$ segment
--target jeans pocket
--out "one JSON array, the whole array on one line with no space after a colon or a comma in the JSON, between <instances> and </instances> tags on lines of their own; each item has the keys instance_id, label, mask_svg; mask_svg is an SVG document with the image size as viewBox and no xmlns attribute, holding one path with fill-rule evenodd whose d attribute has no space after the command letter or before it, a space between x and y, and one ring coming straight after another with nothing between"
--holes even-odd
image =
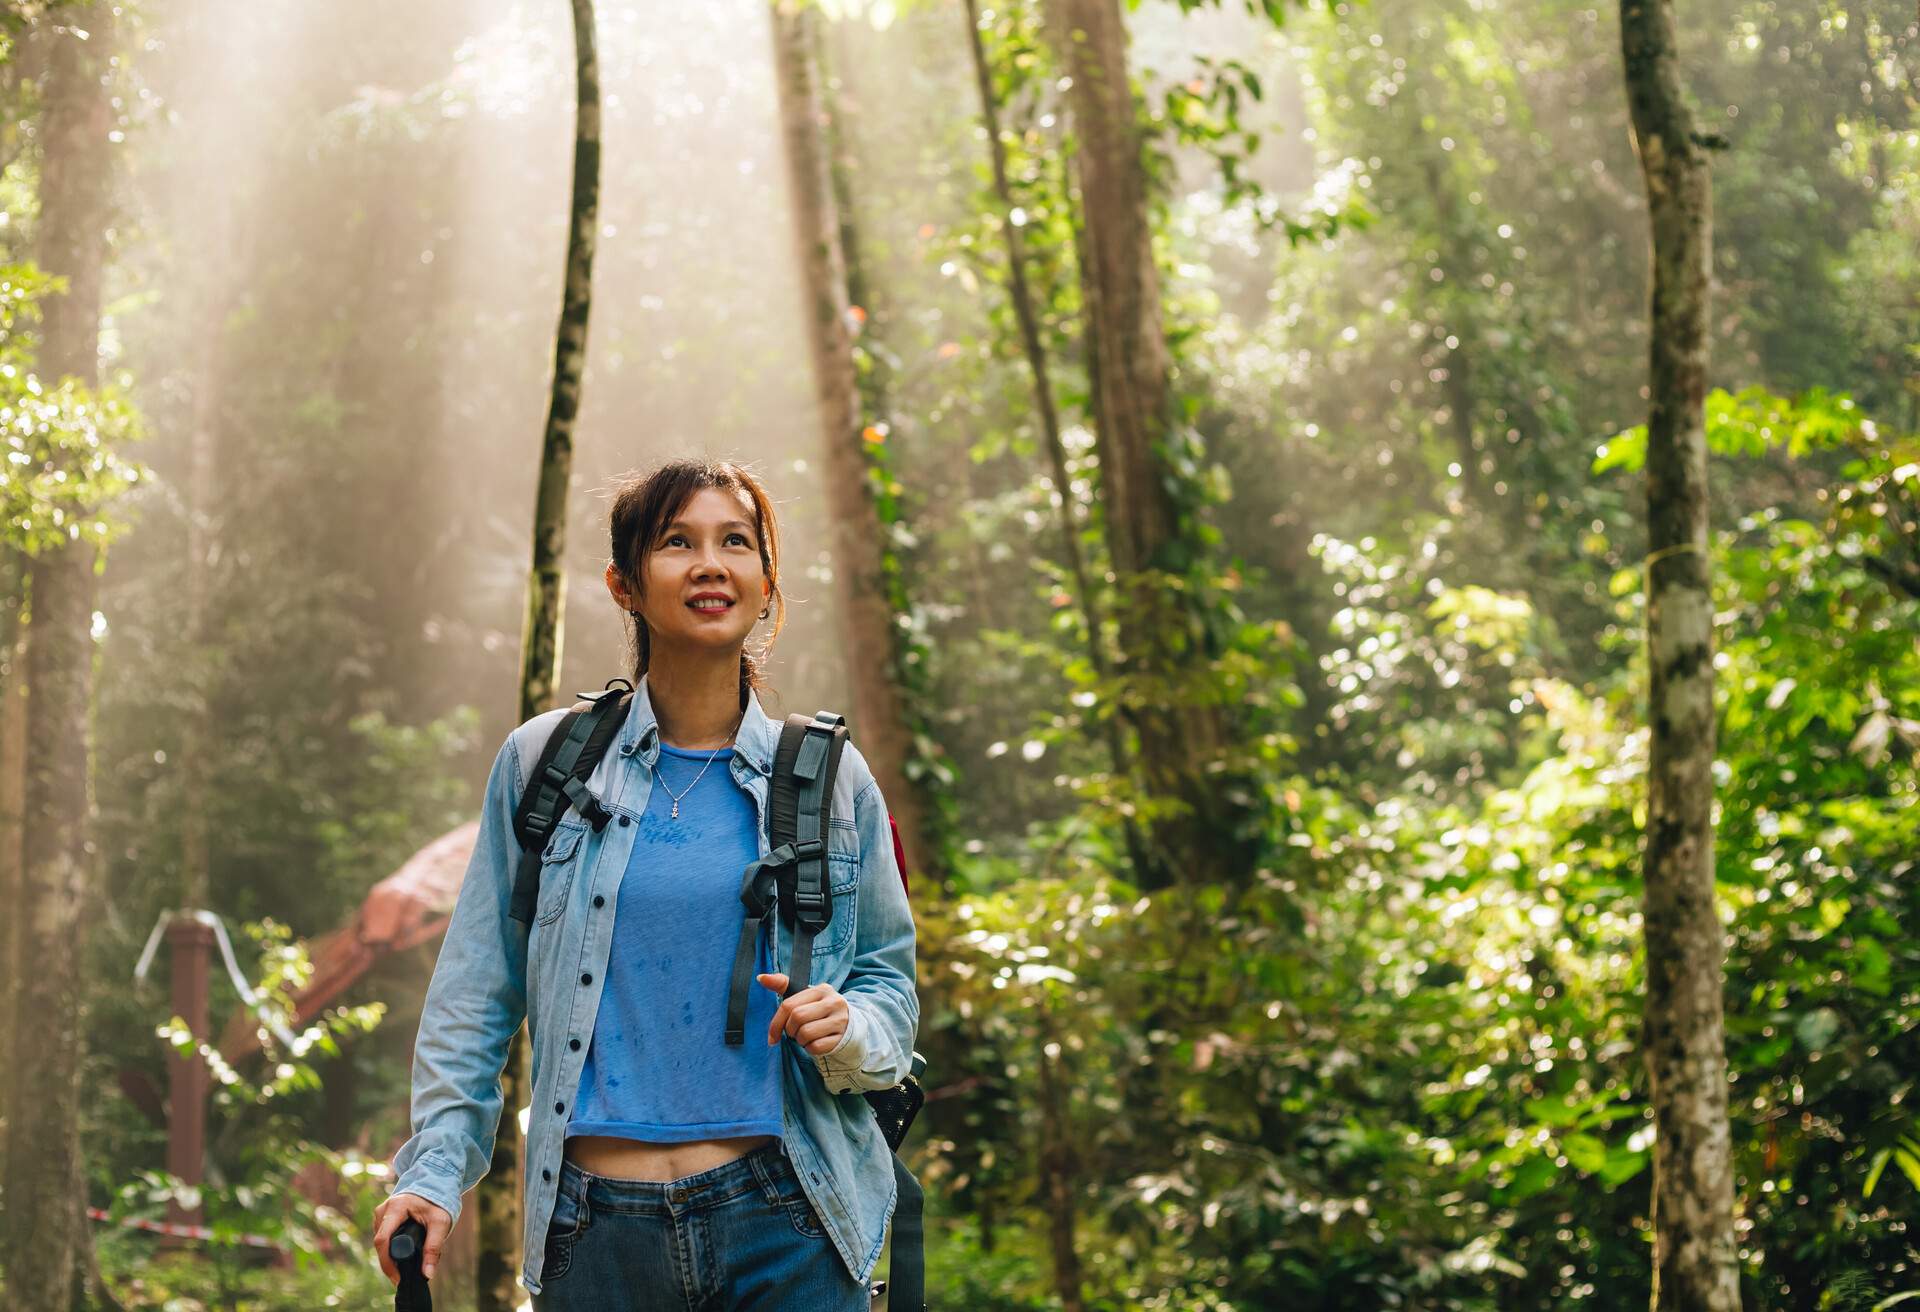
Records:
<instances>
[{"instance_id":1,"label":"jeans pocket","mask_svg":"<svg viewBox=\"0 0 1920 1312\"><path fill-rule=\"evenodd\" d=\"M777 1149L768 1155L765 1176L768 1203L778 1211L784 1212L797 1233L808 1239L824 1239L825 1231L783 1149Z\"/></svg>"},{"instance_id":2,"label":"jeans pocket","mask_svg":"<svg viewBox=\"0 0 1920 1312\"><path fill-rule=\"evenodd\" d=\"M542 1276L543 1282L557 1279L565 1275L571 1264L576 1243L587 1228L588 1208L584 1197L576 1197L564 1183L557 1195L554 1211L547 1226Z\"/></svg>"}]
</instances>

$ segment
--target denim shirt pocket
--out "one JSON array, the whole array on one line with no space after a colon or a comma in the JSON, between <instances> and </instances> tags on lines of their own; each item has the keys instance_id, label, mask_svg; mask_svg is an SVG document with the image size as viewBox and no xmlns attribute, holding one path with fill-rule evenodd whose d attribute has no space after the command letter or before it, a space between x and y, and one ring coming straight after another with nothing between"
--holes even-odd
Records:
<instances>
[{"instance_id":1,"label":"denim shirt pocket","mask_svg":"<svg viewBox=\"0 0 1920 1312\"><path fill-rule=\"evenodd\" d=\"M565 908L571 884L579 865L583 838L587 830L586 823L564 822L556 826L542 855L536 922L542 926L551 924Z\"/></svg>"},{"instance_id":2,"label":"denim shirt pocket","mask_svg":"<svg viewBox=\"0 0 1920 1312\"><path fill-rule=\"evenodd\" d=\"M845 951L853 939L857 912L857 892L860 876L858 832L852 824L836 820L830 821L828 839L828 878L832 909L829 925L814 941L812 956L817 962Z\"/></svg>"}]
</instances>

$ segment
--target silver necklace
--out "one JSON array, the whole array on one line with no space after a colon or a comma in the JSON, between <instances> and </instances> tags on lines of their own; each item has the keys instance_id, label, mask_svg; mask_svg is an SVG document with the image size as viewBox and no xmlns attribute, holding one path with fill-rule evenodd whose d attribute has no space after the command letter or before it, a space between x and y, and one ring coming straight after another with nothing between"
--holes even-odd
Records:
<instances>
[{"instance_id":1,"label":"silver necklace","mask_svg":"<svg viewBox=\"0 0 1920 1312\"><path fill-rule=\"evenodd\" d=\"M713 752L689 785L676 796L665 780L664 772L659 772L661 784L672 799L671 819L677 821L680 815L679 806L680 800L690 793L718 755L729 749L744 718L744 707L741 720L736 722L736 728L728 743Z\"/></svg>"}]
</instances>

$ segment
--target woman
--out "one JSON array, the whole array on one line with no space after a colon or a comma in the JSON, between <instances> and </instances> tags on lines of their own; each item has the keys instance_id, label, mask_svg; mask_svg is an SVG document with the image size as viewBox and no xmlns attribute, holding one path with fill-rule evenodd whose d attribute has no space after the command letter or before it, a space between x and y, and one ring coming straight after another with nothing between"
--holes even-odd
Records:
<instances>
[{"instance_id":1,"label":"woman","mask_svg":"<svg viewBox=\"0 0 1920 1312\"><path fill-rule=\"evenodd\" d=\"M780 726L759 707L760 664L745 646L758 621L776 613L770 644L784 619L775 510L759 480L735 463L676 461L619 488L612 510L607 590L631 618L635 694L622 730L587 784L614 818L597 831L569 810L543 852L538 904L530 928L507 916L518 849L511 822L519 795L562 709L538 716L510 734L492 767L478 840L426 997L413 1063L412 1137L395 1157L395 1190L376 1212L375 1246L388 1277L397 1282L386 1241L409 1216L426 1225L425 1268L429 1278L465 1193L488 1170L501 1103L498 1075L524 1016L532 1043L521 1278L540 1312L670 1308L862 1311L896 1197L889 1153L861 1090L890 1087L906 1075L918 1018L912 921L891 844L886 805L863 758L848 744L836 780L827 830L832 919L812 944L811 986L784 1000L793 933L778 920L761 953L744 1045L722 1042L731 963L744 912L739 896L744 867L767 852L768 782Z\"/></svg>"}]
</instances>

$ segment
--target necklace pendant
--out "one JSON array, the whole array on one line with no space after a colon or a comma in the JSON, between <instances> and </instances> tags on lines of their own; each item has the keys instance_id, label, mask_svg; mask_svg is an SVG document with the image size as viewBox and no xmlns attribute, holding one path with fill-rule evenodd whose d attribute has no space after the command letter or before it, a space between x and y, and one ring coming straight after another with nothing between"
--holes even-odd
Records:
<instances>
[{"instance_id":1,"label":"necklace pendant","mask_svg":"<svg viewBox=\"0 0 1920 1312\"><path fill-rule=\"evenodd\" d=\"M679 817L679 811L678 802L676 799L672 805L670 818L676 821Z\"/></svg>"}]
</instances>

